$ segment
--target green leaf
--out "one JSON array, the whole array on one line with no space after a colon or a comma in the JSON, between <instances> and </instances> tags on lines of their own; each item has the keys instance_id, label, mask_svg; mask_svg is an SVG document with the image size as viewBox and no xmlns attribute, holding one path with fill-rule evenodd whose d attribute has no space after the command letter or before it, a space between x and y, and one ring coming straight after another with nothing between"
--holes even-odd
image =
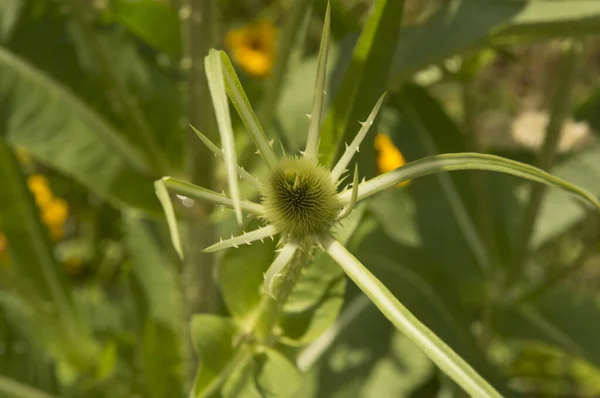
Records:
<instances>
[{"instance_id":1,"label":"green leaf","mask_svg":"<svg viewBox=\"0 0 600 398\"><path fill-rule=\"evenodd\" d=\"M10 35L11 31L17 22L22 8L24 4L24 0L5 0L0 6L0 43L5 42Z\"/></svg>"},{"instance_id":2,"label":"green leaf","mask_svg":"<svg viewBox=\"0 0 600 398\"><path fill-rule=\"evenodd\" d=\"M154 182L156 196L157 196L162 206L169 230L171 242L180 259L183 259L183 253L178 225L172 201L165 184L165 179L161 179Z\"/></svg>"},{"instance_id":3,"label":"green leaf","mask_svg":"<svg viewBox=\"0 0 600 398\"><path fill-rule=\"evenodd\" d=\"M597 34L600 30L600 4L594 0L571 0L567 2L555 1L546 2L530 1L508 25L503 27L493 35L493 42L510 40L521 42L532 39L548 39L558 37L570 37L580 35Z\"/></svg>"},{"instance_id":4,"label":"green leaf","mask_svg":"<svg viewBox=\"0 0 600 398\"><path fill-rule=\"evenodd\" d=\"M53 396L29 386L8 378L6 377L0 376L0 391L5 393L7 397L22 398L53 398Z\"/></svg>"},{"instance_id":5,"label":"green leaf","mask_svg":"<svg viewBox=\"0 0 600 398\"><path fill-rule=\"evenodd\" d=\"M555 289L532 302L509 308L499 307L494 309L493 325L503 338L520 341L535 340L559 346L571 353L586 359L596 366L600 366L600 347L597 343L598 330L600 330L600 302L597 297L584 293L568 289Z\"/></svg>"},{"instance_id":6,"label":"green leaf","mask_svg":"<svg viewBox=\"0 0 600 398\"><path fill-rule=\"evenodd\" d=\"M268 398L292 398L300 386L300 375L291 362L285 357L277 351L270 349L266 349L263 353L256 355L248 364L230 377L225 384L222 391L223 397L230 398L245 397Z\"/></svg>"},{"instance_id":7,"label":"green leaf","mask_svg":"<svg viewBox=\"0 0 600 398\"><path fill-rule=\"evenodd\" d=\"M181 47L179 20L176 10L167 4L156 0L110 0L110 4L111 10L118 21L132 32L154 48L167 54L174 60L180 55Z\"/></svg>"},{"instance_id":8,"label":"green leaf","mask_svg":"<svg viewBox=\"0 0 600 398\"><path fill-rule=\"evenodd\" d=\"M401 182L440 172L464 170L482 170L498 172L508 174L554 187L560 188L587 201L600 211L600 202L591 194L585 190L562 179L529 165L497 156L475 153L460 153L456 154L446 154L430 156L416 161L411 162L400 168L369 180L359 185L359 201ZM350 200L351 193L347 191L339 194L340 199L345 202Z\"/></svg>"},{"instance_id":9,"label":"green leaf","mask_svg":"<svg viewBox=\"0 0 600 398\"><path fill-rule=\"evenodd\" d=\"M238 331L232 319L206 314L202 314L193 316L191 323L191 335L195 350L199 357L201 365L198 370L190 397L196 397L203 396L203 391L210 387L210 384L219 379L221 373L231 359L234 355L234 349L232 342Z\"/></svg>"},{"instance_id":10,"label":"green leaf","mask_svg":"<svg viewBox=\"0 0 600 398\"><path fill-rule=\"evenodd\" d=\"M161 248L161 243L152 233L148 226L140 219L133 215L125 215L125 238L132 265L132 276L141 290L141 348L146 384L151 397L172 397L175 392L181 389L183 378L181 344L179 332L182 318L181 301L175 266L164 254Z\"/></svg>"},{"instance_id":11,"label":"green leaf","mask_svg":"<svg viewBox=\"0 0 600 398\"><path fill-rule=\"evenodd\" d=\"M550 190L546 195L540 208L540 212L532 239L532 247L538 247L567 230L586 216L586 211L577 203L571 200L568 193L562 191ZM586 189L596 197L600 197L600 188L597 183L600 176L600 145L596 144L560 163L552 169L551 173Z\"/></svg>"},{"instance_id":12,"label":"green leaf","mask_svg":"<svg viewBox=\"0 0 600 398\"><path fill-rule=\"evenodd\" d=\"M223 77L229 97L258 150L264 159L269 168L275 167L277 163L277 158L258 119L251 106L229 58L225 52L219 51L220 58L223 66Z\"/></svg>"},{"instance_id":13,"label":"green leaf","mask_svg":"<svg viewBox=\"0 0 600 398\"><path fill-rule=\"evenodd\" d=\"M260 289L264 280L264 274L272 262L275 256L276 242L267 238L264 242L255 242L249 246L244 245L236 249L228 249L218 267L217 278L225 304L233 317L240 325L248 325L252 322L255 311L258 307L261 298ZM259 224L255 222L253 226Z\"/></svg>"},{"instance_id":14,"label":"green leaf","mask_svg":"<svg viewBox=\"0 0 600 398\"><path fill-rule=\"evenodd\" d=\"M283 306L283 314L280 325L283 330L282 342L292 346L302 346L312 342L334 323L344 302L344 295L346 287L346 280L341 269L325 253L316 252L314 261L305 268L300 278ZM352 248L361 241L352 237L360 231L366 208L365 206L358 206L352 214L341 222L334 232L340 241L344 243L351 243Z\"/></svg>"},{"instance_id":15,"label":"green leaf","mask_svg":"<svg viewBox=\"0 0 600 398\"><path fill-rule=\"evenodd\" d=\"M342 142L348 141L353 133L356 120L365 120L377 98L379 98L386 88L394 49L396 45L404 1L400 0L378 0L374 4L353 52L351 63L341 83L322 127L320 151L322 164L331 165L335 161L336 156L343 146ZM372 147L373 137L367 140L367 147ZM374 174L374 170L362 170L368 175Z\"/></svg>"},{"instance_id":16,"label":"green leaf","mask_svg":"<svg viewBox=\"0 0 600 398\"><path fill-rule=\"evenodd\" d=\"M156 214L160 212L159 203L152 194L151 179L145 173L149 168L136 149L130 145L109 124L69 91L34 68L0 47L0 106L3 110L1 117L6 128L5 135L10 144L24 147L37 159L71 177L117 207L130 207Z\"/></svg>"},{"instance_id":17,"label":"green leaf","mask_svg":"<svg viewBox=\"0 0 600 398\"><path fill-rule=\"evenodd\" d=\"M317 69L314 92L313 93L313 104L309 122L308 133L306 142L305 155L311 157L318 158L319 136L319 131L321 127L321 122L325 95L325 84L327 64L329 50L330 34L330 7L328 3L325 15L325 19L322 34L319 53L317 61Z\"/></svg>"},{"instance_id":18,"label":"green leaf","mask_svg":"<svg viewBox=\"0 0 600 398\"><path fill-rule=\"evenodd\" d=\"M229 111L229 104L227 98L224 79L222 60L217 50L211 49L208 56L205 59L205 70L216 118L221 141L223 148L224 159L227 170L227 178L229 191L232 201L238 224L241 225L243 219L240 201L239 180L237 172L238 168L233 129Z\"/></svg>"},{"instance_id":19,"label":"green leaf","mask_svg":"<svg viewBox=\"0 0 600 398\"><path fill-rule=\"evenodd\" d=\"M39 212L16 158L0 134L0 179L3 183L3 193L0 197L0 229L6 236L14 269L25 282L42 298L51 302L56 308L60 317L70 321L74 315L74 304L71 292L64 271L53 256L52 248L46 227L41 222Z\"/></svg>"},{"instance_id":20,"label":"green leaf","mask_svg":"<svg viewBox=\"0 0 600 398\"><path fill-rule=\"evenodd\" d=\"M600 11L600 4L594 0L544 1L496 1L490 0L480 1L458 0L444 4L422 24L402 30L394 56L392 71L394 75L390 82L391 87L398 87L405 79L426 66L440 62L453 55L478 48L491 42L519 41L597 33L599 29Z\"/></svg>"},{"instance_id":21,"label":"green leaf","mask_svg":"<svg viewBox=\"0 0 600 398\"><path fill-rule=\"evenodd\" d=\"M400 331L414 343L445 373L464 389L469 395L480 397L502 397L499 393L490 385L466 362L413 315L406 307L402 305L382 283L371 273L341 244L330 235L326 235L321 238L321 242L327 252L342 268L350 278L373 302L379 309L394 325Z\"/></svg>"}]
</instances>

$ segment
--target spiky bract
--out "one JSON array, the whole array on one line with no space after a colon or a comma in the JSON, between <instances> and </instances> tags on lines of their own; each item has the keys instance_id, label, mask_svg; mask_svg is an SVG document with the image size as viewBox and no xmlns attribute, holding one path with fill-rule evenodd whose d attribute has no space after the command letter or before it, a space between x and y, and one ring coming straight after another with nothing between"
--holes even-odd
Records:
<instances>
[{"instance_id":1,"label":"spiky bract","mask_svg":"<svg viewBox=\"0 0 600 398\"><path fill-rule=\"evenodd\" d=\"M282 234L294 237L302 237L320 232L331 226L340 209L341 205L336 196L336 185L332 180L328 171L311 158L304 157L300 158L292 157L282 159L276 168L271 171L263 185L262 194L262 200L265 211L265 218Z\"/></svg>"}]
</instances>

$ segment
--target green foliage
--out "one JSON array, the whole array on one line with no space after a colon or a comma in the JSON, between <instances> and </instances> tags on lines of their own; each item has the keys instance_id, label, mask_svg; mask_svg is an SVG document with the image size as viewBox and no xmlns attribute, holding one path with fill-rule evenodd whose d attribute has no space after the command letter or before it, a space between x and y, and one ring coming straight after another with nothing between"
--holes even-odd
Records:
<instances>
[{"instance_id":1,"label":"green foliage","mask_svg":"<svg viewBox=\"0 0 600 398\"><path fill-rule=\"evenodd\" d=\"M544 396L594 396L600 379L598 268L600 86L598 58L600 3L594 0L255 1L127 0L91 1L2 0L0 10L0 397L315 397ZM550 122L548 126L527 125L530 139L537 131L542 138L536 149L520 144L513 124L532 99ZM41 175L66 207L51 214L27 177ZM320 164L317 178L302 164L280 171L281 160L305 155ZM388 135L407 163L401 167L395 151L377 145L376 134ZM291 207L304 225L294 229L277 221ZM583 143L565 151L559 136L567 137L585 134ZM247 40L244 31L260 20L256 42ZM247 65L266 67L271 76L257 77ZM63 218L59 236L49 227L51 217ZM284 184L287 190L276 204L269 197ZM512 75L520 67L526 76Z\"/></svg>"}]
</instances>

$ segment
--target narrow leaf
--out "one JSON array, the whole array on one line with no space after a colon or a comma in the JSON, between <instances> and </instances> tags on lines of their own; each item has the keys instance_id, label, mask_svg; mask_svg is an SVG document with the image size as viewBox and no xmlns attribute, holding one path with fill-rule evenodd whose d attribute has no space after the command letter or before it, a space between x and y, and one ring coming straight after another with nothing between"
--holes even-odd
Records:
<instances>
[{"instance_id":1,"label":"narrow leaf","mask_svg":"<svg viewBox=\"0 0 600 398\"><path fill-rule=\"evenodd\" d=\"M204 249L205 252L212 252L232 247L237 247L244 244L248 245L255 241L264 239L275 235L276 231L274 227L270 225L266 226L267 227L260 228L251 232L247 233L225 240L223 240Z\"/></svg>"},{"instance_id":2,"label":"narrow leaf","mask_svg":"<svg viewBox=\"0 0 600 398\"><path fill-rule=\"evenodd\" d=\"M277 163L277 157L267 138L259 121L251 106L238 78L234 68L229 58L225 52L221 51L219 52L223 67L222 71L228 95L250 135L257 148L262 155L268 167L271 168L275 167Z\"/></svg>"},{"instance_id":3,"label":"narrow leaf","mask_svg":"<svg viewBox=\"0 0 600 398\"><path fill-rule=\"evenodd\" d=\"M318 57L318 61L317 72L313 97L313 103L309 126L305 152L305 156L318 158L319 134L321 123L325 93L326 72L330 38L330 5L328 4L326 9L325 18L320 45L320 49Z\"/></svg>"},{"instance_id":4,"label":"narrow leaf","mask_svg":"<svg viewBox=\"0 0 600 398\"><path fill-rule=\"evenodd\" d=\"M269 268L265 274L264 287L265 292L273 297L273 289L276 278L280 275L282 270L291 262L295 254L298 249L298 245L293 242L289 242L284 245L279 254Z\"/></svg>"},{"instance_id":5,"label":"narrow leaf","mask_svg":"<svg viewBox=\"0 0 600 398\"><path fill-rule=\"evenodd\" d=\"M225 86L223 76L222 61L217 50L211 49L208 56L205 59L205 67L211 96L214 107L216 117L222 145L227 172L228 185L237 221L240 226L243 221L242 211L240 203L240 194L237 175L237 157L235 149L234 136L229 110Z\"/></svg>"},{"instance_id":6,"label":"narrow leaf","mask_svg":"<svg viewBox=\"0 0 600 398\"><path fill-rule=\"evenodd\" d=\"M361 128L356 136L346 150L333 169L331 173L333 179L338 180L341 175L345 172L347 166L350 162L355 154L359 149L359 147L373 123L377 115L385 97L385 92L379 99L372 110L366 121L363 123Z\"/></svg>"},{"instance_id":7,"label":"narrow leaf","mask_svg":"<svg viewBox=\"0 0 600 398\"><path fill-rule=\"evenodd\" d=\"M591 194L581 188L530 165L497 156L477 153L461 153L457 154L446 154L430 156L407 164L399 169L383 174L359 185L358 197L359 201L401 182L436 173L463 170L484 170L505 173L540 183L564 189L588 201L600 211L600 202ZM350 202L351 193L346 191L339 194L340 200L346 204Z\"/></svg>"},{"instance_id":8,"label":"narrow leaf","mask_svg":"<svg viewBox=\"0 0 600 398\"><path fill-rule=\"evenodd\" d=\"M173 247L181 259L183 259L183 253L177 221L171 199L165 183L168 177L155 181L154 185L156 194L162 206L167 222Z\"/></svg>"},{"instance_id":9,"label":"narrow leaf","mask_svg":"<svg viewBox=\"0 0 600 398\"><path fill-rule=\"evenodd\" d=\"M195 134L200 138L208 149L213 152L215 156L221 159L224 159L224 152L220 149L202 133L192 126L190 125ZM238 166L237 171L238 175L244 179L252 184L255 188L260 189L261 185L257 178L249 173L242 167Z\"/></svg>"},{"instance_id":10,"label":"narrow leaf","mask_svg":"<svg viewBox=\"0 0 600 398\"><path fill-rule=\"evenodd\" d=\"M163 177L162 180L168 190L174 193L213 204L218 205L222 205L233 208L233 201L227 196L178 179L171 177ZM242 200L240 203L242 210L254 215L263 215L264 211L260 204Z\"/></svg>"},{"instance_id":11,"label":"narrow leaf","mask_svg":"<svg viewBox=\"0 0 600 398\"><path fill-rule=\"evenodd\" d=\"M18 398L53 398L53 396L27 385L25 385L15 380L2 376L0 376L0 392L7 394L7 396Z\"/></svg>"},{"instance_id":12,"label":"narrow leaf","mask_svg":"<svg viewBox=\"0 0 600 398\"><path fill-rule=\"evenodd\" d=\"M321 237L321 242L327 252L342 268L350 278L394 325L401 332L420 348L438 367L473 397L502 397L499 393L489 384L466 362L413 315L406 307L402 305L380 281L370 272L341 244L328 234Z\"/></svg>"},{"instance_id":13,"label":"narrow leaf","mask_svg":"<svg viewBox=\"0 0 600 398\"><path fill-rule=\"evenodd\" d=\"M350 214L354 208L356 204L358 196L359 179L358 170L358 165L356 165L352 184L351 195L349 204L343 209L341 213L338 217L340 219L344 218Z\"/></svg>"}]
</instances>

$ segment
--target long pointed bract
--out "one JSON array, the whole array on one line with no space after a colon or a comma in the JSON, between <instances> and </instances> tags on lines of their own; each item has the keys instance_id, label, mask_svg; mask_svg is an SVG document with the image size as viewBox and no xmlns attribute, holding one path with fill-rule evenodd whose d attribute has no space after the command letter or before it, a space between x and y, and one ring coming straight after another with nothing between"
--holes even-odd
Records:
<instances>
[{"instance_id":1,"label":"long pointed bract","mask_svg":"<svg viewBox=\"0 0 600 398\"><path fill-rule=\"evenodd\" d=\"M289 241L283 246L278 255L268 269L265 275L264 285L264 289L267 294L273 296L273 289L276 278L280 275L281 271L289 264L298 249L298 245L294 241Z\"/></svg>"},{"instance_id":2,"label":"long pointed bract","mask_svg":"<svg viewBox=\"0 0 600 398\"><path fill-rule=\"evenodd\" d=\"M359 185L358 194L358 201L382 191L399 183L435 173L462 170L479 170L499 172L512 175L568 191L590 202L600 212L600 202L591 193L560 178L552 175L534 166L492 155L473 153L457 153L430 156L406 164L395 170L376 177ZM339 193L338 197L343 204L348 204L351 199L351 193L347 191Z\"/></svg>"},{"instance_id":3,"label":"long pointed bract","mask_svg":"<svg viewBox=\"0 0 600 398\"><path fill-rule=\"evenodd\" d=\"M176 218L171 199L165 184L164 178L154 182L155 190L157 196L163 208L173 246L180 259L183 259L183 252Z\"/></svg>"},{"instance_id":4,"label":"long pointed bract","mask_svg":"<svg viewBox=\"0 0 600 398\"><path fill-rule=\"evenodd\" d=\"M385 97L385 92L379 99L372 110L366 121L362 125L359 131L351 143L346 149L344 153L334 167L331 173L333 179L336 180L343 174L354 155L358 150L360 145L368 132L376 117Z\"/></svg>"},{"instance_id":5,"label":"long pointed bract","mask_svg":"<svg viewBox=\"0 0 600 398\"><path fill-rule=\"evenodd\" d=\"M223 151L219 148L203 134L191 125L190 126L195 133L203 142L208 149L215 154L215 156L219 158L224 159L224 155ZM253 185L256 189L260 189L261 185L257 178L248 172L242 167L238 166L237 171L238 175Z\"/></svg>"},{"instance_id":6,"label":"long pointed bract","mask_svg":"<svg viewBox=\"0 0 600 398\"><path fill-rule=\"evenodd\" d=\"M266 136L262 127L259 122L257 117L252 108L238 78L234 68L227 54L223 51L218 51L223 65L223 75L225 82L227 93L236 110L249 133L257 148L262 155L267 165L271 169L277 165L277 157Z\"/></svg>"},{"instance_id":7,"label":"long pointed bract","mask_svg":"<svg viewBox=\"0 0 600 398\"><path fill-rule=\"evenodd\" d=\"M233 208L233 201L227 196L175 178L171 177L163 177L162 180L168 190L174 193L213 204L218 205L222 205ZM264 213L263 207L259 204L248 201L241 200L240 203L242 210L255 215L262 216Z\"/></svg>"},{"instance_id":8,"label":"long pointed bract","mask_svg":"<svg viewBox=\"0 0 600 398\"><path fill-rule=\"evenodd\" d=\"M325 92L326 69L329 49L330 35L330 4L328 3L326 11L320 46L315 87L313 95L313 103L308 130L308 133L305 152L305 156L318 158L319 132L321 125Z\"/></svg>"},{"instance_id":9,"label":"long pointed bract","mask_svg":"<svg viewBox=\"0 0 600 398\"><path fill-rule=\"evenodd\" d=\"M358 170L358 165L355 165L355 169L354 174L352 185L351 196L349 204L344 208L338 217L338 219L342 219L349 215L354 208L356 204L358 196L359 179Z\"/></svg>"},{"instance_id":10,"label":"long pointed bract","mask_svg":"<svg viewBox=\"0 0 600 398\"><path fill-rule=\"evenodd\" d=\"M203 251L208 252L212 252L232 247L237 247L244 244L249 244L255 241L260 240L274 236L276 234L276 230L273 226L269 225L268 226L237 236L233 237L229 239L223 240L204 249Z\"/></svg>"},{"instance_id":11,"label":"long pointed bract","mask_svg":"<svg viewBox=\"0 0 600 398\"><path fill-rule=\"evenodd\" d=\"M405 306L401 304L385 286L339 242L327 232L319 239L322 245L333 260L338 263L348 276L393 324L399 330L414 343L445 373L473 397L502 397L499 393L488 383L467 363L410 312Z\"/></svg>"},{"instance_id":12,"label":"long pointed bract","mask_svg":"<svg viewBox=\"0 0 600 398\"><path fill-rule=\"evenodd\" d=\"M242 223L242 212L240 204L240 194L237 175L237 158L235 148L233 131L223 76L222 62L220 57L218 51L211 49L208 56L205 59L205 67L211 96L219 130L227 172L228 185L237 221L240 226Z\"/></svg>"}]
</instances>

